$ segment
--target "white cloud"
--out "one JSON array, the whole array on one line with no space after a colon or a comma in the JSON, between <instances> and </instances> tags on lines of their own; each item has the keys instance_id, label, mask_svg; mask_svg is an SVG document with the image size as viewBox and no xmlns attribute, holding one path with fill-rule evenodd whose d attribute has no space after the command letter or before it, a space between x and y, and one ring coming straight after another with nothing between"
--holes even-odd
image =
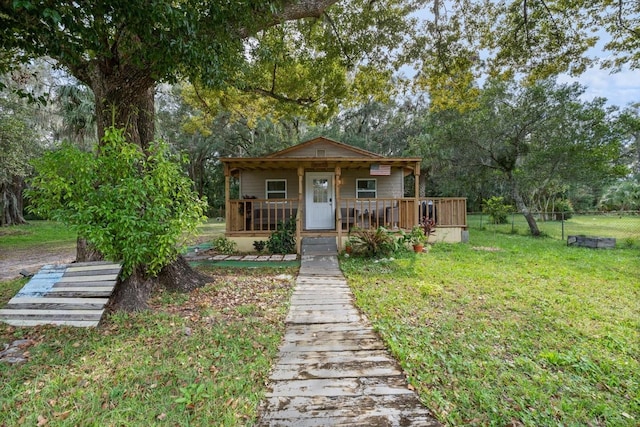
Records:
<instances>
[{"instance_id":1,"label":"white cloud","mask_svg":"<svg viewBox=\"0 0 640 427\"><path fill-rule=\"evenodd\" d=\"M609 104L623 107L631 103L640 102L640 71L623 70L617 73L610 73L610 71L594 68L586 71L585 73L578 77L561 76L558 81L563 83L576 81L587 88L583 97L584 100L591 100L596 97L602 97L606 98Z\"/></svg>"}]
</instances>

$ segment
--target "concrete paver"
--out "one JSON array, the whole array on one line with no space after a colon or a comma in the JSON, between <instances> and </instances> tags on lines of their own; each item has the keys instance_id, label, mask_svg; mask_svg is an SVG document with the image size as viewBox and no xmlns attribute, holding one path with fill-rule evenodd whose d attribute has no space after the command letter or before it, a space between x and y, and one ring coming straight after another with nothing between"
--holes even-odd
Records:
<instances>
[{"instance_id":1,"label":"concrete paver","mask_svg":"<svg viewBox=\"0 0 640 427\"><path fill-rule=\"evenodd\" d=\"M334 239L303 239L301 268L291 300L290 310L286 319L287 327L277 363L270 377L270 386L258 424L262 426L291 426L302 427L325 426L440 426L428 409L421 404L416 394L409 389L400 366L387 352L382 342L363 316L353 305L353 296L339 268Z\"/></svg>"}]
</instances>

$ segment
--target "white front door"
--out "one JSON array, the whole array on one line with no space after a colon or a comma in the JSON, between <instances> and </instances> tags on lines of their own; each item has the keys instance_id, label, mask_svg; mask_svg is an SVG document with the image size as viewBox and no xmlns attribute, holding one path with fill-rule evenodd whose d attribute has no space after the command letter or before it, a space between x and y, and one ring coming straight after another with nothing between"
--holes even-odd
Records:
<instances>
[{"instance_id":1,"label":"white front door","mask_svg":"<svg viewBox=\"0 0 640 427\"><path fill-rule=\"evenodd\" d=\"M334 189L334 181L332 173L324 172L306 172L306 229L335 229Z\"/></svg>"}]
</instances>

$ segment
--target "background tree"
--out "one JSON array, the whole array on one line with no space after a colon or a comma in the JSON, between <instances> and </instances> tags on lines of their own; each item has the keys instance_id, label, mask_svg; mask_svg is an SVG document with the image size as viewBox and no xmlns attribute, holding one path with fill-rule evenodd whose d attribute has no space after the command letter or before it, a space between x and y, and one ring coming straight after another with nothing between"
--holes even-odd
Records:
<instances>
[{"instance_id":1,"label":"background tree","mask_svg":"<svg viewBox=\"0 0 640 427\"><path fill-rule=\"evenodd\" d=\"M204 87L225 88L234 87L278 98L274 88L254 87L251 82L258 77L252 63L259 63L261 58L281 56L261 48L262 43L272 48L269 29L277 28L287 22L311 17L307 27L311 32L335 0L315 0L266 2L256 1L227 3L191 1L174 2L116 1L99 1L78 5L62 1L41 2L2 0L0 4L0 41L4 49L0 66L6 69L15 64L46 55L55 60L81 82L90 87L94 95L98 140L104 136L106 127L111 125L125 129L127 139L146 151L154 137L154 91L157 83L163 81L172 82L185 78ZM371 2L358 0L341 7L343 11L351 10L353 19L366 16L375 20L379 11L396 10L394 3ZM385 39L402 37L378 34L372 22L358 20L352 29L345 23L345 33L363 33L363 42L372 43ZM311 66L324 55L321 46L317 51L295 50L290 53L301 55L295 66ZM162 271L171 276L179 275L182 283L190 282L188 270L185 263L180 267L172 263L173 272ZM79 244L78 259L82 260L90 257ZM386 53L383 48L371 51L369 59ZM303 69L299 82L314 75ZM142 270L134 269L134 276ZM328 96L323 102L332 102ZM346 58L350 51L343 50Z\"/></svg>"},{"instance_id":2,"label":"background tree","mask_svg":"<svg viewBox=\"0 0 640 427\"><path fill-rule=\"evenodd\" d=\"M466 174L466 183L495 181L493 189L498 191L494 195L508 195L526 218L532 235L540 235L532 209L538 195L568 185L578 185L591 182L605 182L625 174L628 169L620 163L623 134L614 124L613 111L604 108L604 101L582 102L579 98L583 91L579 85L557 85L551 79L530 87L494 80L487 83L479 95L477 107L464 112L453 110L437 112L429 122L433 127L424 130L430 139L429 154L436 154L435 164L448 164L439 180L448 175L448 180Z\"/></svg>"},{"instance_id":3,"label":"background tree","mask_svg":"<svg viewBox=\"0 0 640 427\"><path fill-rule=\"evenodd\" d=\"M25 223L23 215L23 191L25 186L24 182L30 171L29 161L34 158L41 148L40 136L35 132L32 117L35 106L29 106L24 100L14 96L0 96L0 226L16 225Z\"/></svg>"}]
</instances>

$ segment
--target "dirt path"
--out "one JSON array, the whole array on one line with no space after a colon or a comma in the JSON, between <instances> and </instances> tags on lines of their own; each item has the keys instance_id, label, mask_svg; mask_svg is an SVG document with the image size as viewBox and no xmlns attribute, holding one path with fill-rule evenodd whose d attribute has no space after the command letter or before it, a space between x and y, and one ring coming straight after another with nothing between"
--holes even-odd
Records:
<instances>
[{"instance_id":1,"label":"dirt path","mask_svg":"<svg viewBox=\"0 0 640 427\"><path fill-rule=\"evenodd\" d=\"M20 276L20 271L25 270L31 273L36 273L43 265L50 264L60 264L72 262L75 258L75 247L71 248L41 248L25 250L0 251L0 281L10 280Z\"/></svg>"}]
</instances>

